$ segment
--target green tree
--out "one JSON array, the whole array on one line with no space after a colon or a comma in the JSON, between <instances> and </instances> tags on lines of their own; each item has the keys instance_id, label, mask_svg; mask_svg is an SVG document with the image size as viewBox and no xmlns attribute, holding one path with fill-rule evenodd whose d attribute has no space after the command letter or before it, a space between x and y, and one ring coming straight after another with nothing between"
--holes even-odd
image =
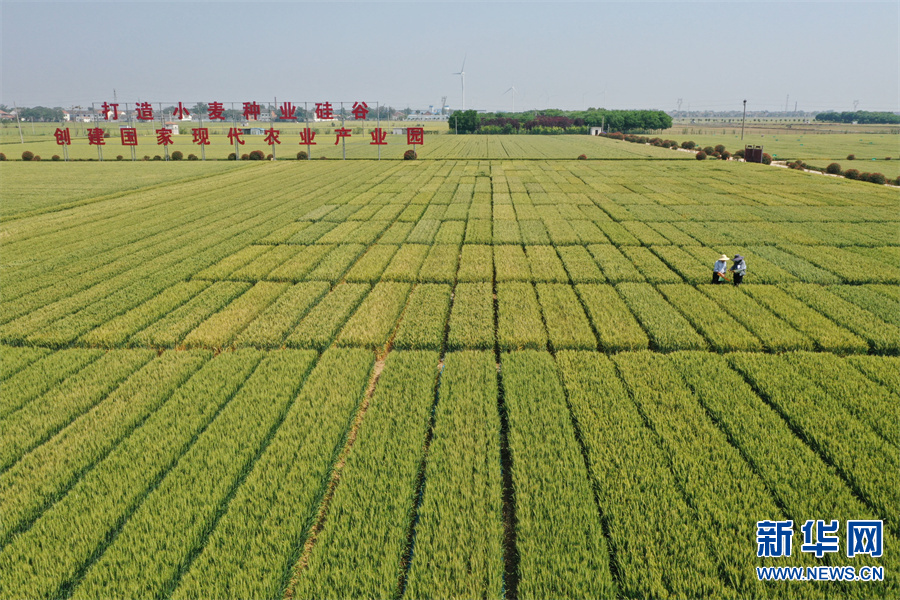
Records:
<instances>
[{"instance_id":1,"label":"green tree","mask_svg":"<svg viewBox=\"0 0 900 600\"><path fill-rule=\"evenodd\" d=\"M459 133L473 133L477 130L479 122L477 112L472 109L464 111L456 111L451 114L449 121L449 127L451 131L456 131Z\"/></svg>"}]
</instances>

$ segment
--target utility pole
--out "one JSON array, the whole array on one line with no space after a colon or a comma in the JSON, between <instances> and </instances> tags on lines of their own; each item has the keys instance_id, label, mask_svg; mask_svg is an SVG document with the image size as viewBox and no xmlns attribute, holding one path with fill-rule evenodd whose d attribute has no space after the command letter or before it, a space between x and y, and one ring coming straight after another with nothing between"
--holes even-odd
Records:
<instances>
[{"instance_id":1,"label":"utility pole","mask_svg":"<svg viewBox=\"0 0 900 600\"><path fill-rule=\"evenodd\" d=\"M16 120L18 129L20 136L20 142L24 145L24 140L22 132L21 119L16 103L14 101L14 111L16 114Z\"/></svg>"},{"instance_id":2,"label":"utility pole","mask_svg":"<svg viewBox=\"0 0 900 600\"><path fill-rule=\"evenodd\" d=\"M742 127L741 140L745 139L744 138L744 126L746 115L746 109L747 99L743 100L743 108Z\"/></svg>"}]
</instances>

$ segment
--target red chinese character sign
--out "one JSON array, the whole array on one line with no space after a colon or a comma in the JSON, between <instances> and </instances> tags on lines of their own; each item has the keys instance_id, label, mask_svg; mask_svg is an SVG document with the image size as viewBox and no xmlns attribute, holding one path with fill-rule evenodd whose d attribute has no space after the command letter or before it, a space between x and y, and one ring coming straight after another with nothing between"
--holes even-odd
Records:
<instances>
[{"instance_id":1,"label":"red chinese character sign","mask_svg":"<svg viewBox=\"0 0 900 600\"><path fill-rule=\"evenodd\" d=\"M243 102L243 115L246 120L258 120L260 113L260 107L257 102Z\"/></svg>"},{"instance_id":2,"label":"red chinese character sign","mask_svg":"<svg viewBox=\"0 0 900 600\"><path fill-rule=\"evenodd\" d=\"M335 128L336 140L334 144L335 146L344 139L351 137L351 128Z\"/></svg>"},{"instance_id":3,"label":"red chinese character sign","mask_svg":"<svg viewBox=\"0 0 900 600\"><path fill-rule=\"evenodd\" d=\"M284 102L280 108L280 120L297 120L296 112L297 108L293 106L293 104L289 102Z\"/></svg>"},{"instance_id":4,"label":"red chinese character sign","mask_svg":"<svg viewBox=\"0 0 900 600\"><path fill-rule=\"evenodd\" d=\"M229 128L228 134L227 134L230 142L236 145L239 144L244 146L245 142L241 137L243 133L242 129L231 127L233 128Z\"/></svg>"},{"instance_id":5,"label":"red chinese character sign","mask_svg":"<svg viewBox=\"0 0 900 600\"><path fill-rule=\"evenodd\" d=\"M68 128L64 129L57 128L54 133L57 145L66 146L71 145L71 137L70 132Z\"/></svg>"},{"instance_id":6,"label":"red chinese character sign","mask_svg":"<svg viewBox=\"0 0 900 600\"><path fill-rule=\"evenodd\" d=\"M63 129L57 128L54 133L54 136L57 144L63 147L63 151L65 160L68 161L68 146L71 145L71 136L70 132L68 128Z\"/></svg>"},{"instance_id":7,"label":"red chinese character sign","mask_svg":"<svg viewBox=\"0 0 900 600\"><path fill-rule=\"evenodd\" d=\"M315 116L317 120L330 120L334 118L334 114L332 104L328 102L323 103L316 103Z\"/></svg>"},{"instance_id":8,"label":"red chinese character sign","mask_svg":"<svg viewBox=\"0 0 900 600\"><path fill-rule=\"evenodd\" d=\"M151 104L148 102L141 103L137 103L135 112L137 120L145 121L149 121L153 120L153 112Z\"/></svg>"},{"instance_id":9,"label":"red chinese character sign","mask_svg":"<svg viewBox=\"0 0 900 600\"><path fill-rule=\"evenodd\" d=\"M269 130L265 130L265 134L264 142L268 145L273 146L276 144L281 144L279 137L280 133L280 130L276 130L270 126Z\"/></svg>"},{"instance_id":10,"label":"red chinese character sign","mask_svg":"<svg viewBox=\"0 0 900 600\"><path fill-rule=\"evenodd\" d=\"M101 106L101 112L104 116L104 120L110 120L110 113L112 113L112 120L118 120L118 109L119 103L110 103L104 102Z\"/></svg>"},{"instance_id":11,"label":"red chinese character sign","mask_svg":"<svg viewBox=\"0 0 900 600\"><path fill-rule=\"evenodd\" d=\"M381 127L373 129L370 133L372 140L369 145L387 145L386 138L387 132L383 131Z\"/></svg>"},{"instance_id":12,"label":"red chinese character sign","mask_svg":"<svg viewBox=\"0 0 900 600\"><path fill-rule=\"evenodd\" d=\"M103 130L100 128L89 128L87 131L89 145L93 145L97 146L99 160L103 161L102 150L102 146L105 145L104 134Z\"/></svg>"},{"instance_id":13,"label":"red chinese character sign","mask_svg":"<svg viewBox=\"0 0 900 600\"><path fill-rule=\"evenodd\" d=\"M157 144L162 145L166 147L174 143L172 138L173 130L168 128L161 128L155 130L157 138Z\"/></svg>"},{"instance_id":14,"label":"red chinese character sign","mask_svg":"<svg viewBox=\"0 0 900 600\"><path fill-rule=\"evenodd\" d=\"M205 146L210 145L209 129L205 127L200 127L198 128L192 128L192 142L200 146L201 152L201 158L205 161Z\"/></svg>"},{"instance_id":15,"label":"red chinese character sign","mask_svg":"<svg viewBox=\"0 0 900 600\"><path fill-rule=\"evenodd\" d=\"M210 102L208 110L208 116L209 120L216 120L225 121L224 109L224 105L220 102Z\"/></svg>"},{"instance_id":16,"label":"red chinese character sign","mask_svg":"<svg viewBox=\"0 0 900 600\"><path fill-rule=\"evenodd\" d=\"M281 131L275 129L271 125L269 129L265 130L265 135L264 142L272 147L272 158L275 159L275 145L280 145L281 143L279 137Z\"/></svg>"},{"instance_id":17,"label":"red chinese character sign","mask_svg":"<svg viewBox=\"0 0 900 600\"><path fill-rule=\"evenodd\" d=\"M190 114L187 108L184 107L182 102L178 102L178 105L173 112L173 116L181 120L190 119Z\"/></svg>"},{"instance_id":18,"label":"red chinese character sign","mask_svg":"<svg viewBox=\"0 0 900 600\"><path fill-rule=\"evenodd\" d=\"M300 131L300 145L306 145L307 149L306 154L307 159L310 159L311 155L311 145L318 145L315 141L316 131L306 127ZM297 158L300 158L299 154Z\"/></svg>"},{"instance_id":19,"label":"red chinese character sign","mask_svg":"<svg viewBox=\"0 0 900 600\"><path fill-rule=\"evenodd\" d=\"M87 131L88 140L90 145L94 145L101 146L105 144L104 135L104 131L100 128L89 128Z\"/></svg>"},{"instance_id":20,"label":"red chinese character sign","mask_svg":"<svg viewBox=\"0 0 900 600\"><path fill-rule=\"evenodd\" d=\"M407 130L407 145L420 145L424 144L424 128L420 127L408 127Z\"/></svg>"},{"instance_id":21,"label":"red chinese character sign","mask_svg":"<svg viewBox=\"0 0 900 600\"><path fill-rule=\"evenodd\" d=\"M136 160L136 153L135 148L138 144L137 129L133 127L120 127L120 137L122 146L130 147L132 161Z\"/></svg>"},{"instance_id":22,"label":"red chinese character sign","mask_svg":"<svg viewBox=\"0 0 900 600\"><path fill-rule=\"evenodd\" d=\"M242 138L243 130L239 129L240 128L231 127L228 132L228 136L230 143L232 143L234 147L234 154L235 160L239 159L240 155L239 150L239 145L243 145L246 143Z\"/></svg>"},{"instance_id":23,"label":"red chinese character sign","mask_svg":"<svg viewBox=\"0 0 900 600\"><path fill-rule=\"evenodd\" d=\"M192 143L203 146L210 145L209 129L205 127L195 128L191 129L193 138Z\"/></svg>"},{"instance_id":24,"label":"red chinese character sign","mask_svg":"<svg viewBox=\"0 0 900 600\"><path fill-rule=\"evenodd\" d=\"M355 120L365 120L369 111L368 105L364 102L355 102L351 111L354 116Z\"/></svg>"},{"instance_id":25,"label":"red chinese character sign","mask_svg":"<svg viewBox=\"0 0 900 600\"><path fill-rule=\"evenodd\" d=\"M173 130L168 128L163 127L155 130L158 145L162 145L164 148L165 159L169 161L169 155L168 146L174 143L172 138Z\"/></svg>"},{"instance_id":26,"label":"red chinese character sign","mask_svg":"<svg viewBox=\"0 0 900 600\"><path fill-rule=\"evenodd\" d=\"M317 132L307 127L300 131L300 144L309 146L318 144L314 140Z\"/></svg>"},{"instance_id":27,"label":"red chinese character sign","mask_svg":"<svg viewBox=\"0 0 900 600\"><path fill-rule=\"evenodd\" d=\"M137 129L133 127L121 127L120 132L121 142L123 146L138 146Z\"/></svg>"}]
</instances>

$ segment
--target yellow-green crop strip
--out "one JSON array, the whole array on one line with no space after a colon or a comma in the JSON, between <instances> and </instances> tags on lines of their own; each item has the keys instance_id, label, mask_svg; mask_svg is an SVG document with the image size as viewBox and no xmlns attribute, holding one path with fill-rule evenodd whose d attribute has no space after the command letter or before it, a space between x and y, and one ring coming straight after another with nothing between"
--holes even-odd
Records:
<instances>
[{"instance_id":1,"label":"yellow-green crop strip","mask_svg":"<svg viewBox=\"0 0 900 600\"><path fill-rule=\"evenodd\" d=\"M444 597L535 598L612 597L897 597L897 461L900 381L900 195L895 188L733 161L695 161L689 153L589 136L427 136L417 161L386 154L380 163L359 131L342 162L338 147L313 147L314 161L298 161L285 150L276 161L227 163L228 146L218 138L203 161L0 162L0 570L0 598L134 597L163 598ZM815 556L800 550L800 527L807 519L884 521L884 556ZM762 583L753 569L760 566L884 566L885 581ZM756 521L794 520L794 552L790 559L757 558ZM710 284L713 264L721 254L746 256L747 274L741 286Z\"/></svg>"}]
</instances>

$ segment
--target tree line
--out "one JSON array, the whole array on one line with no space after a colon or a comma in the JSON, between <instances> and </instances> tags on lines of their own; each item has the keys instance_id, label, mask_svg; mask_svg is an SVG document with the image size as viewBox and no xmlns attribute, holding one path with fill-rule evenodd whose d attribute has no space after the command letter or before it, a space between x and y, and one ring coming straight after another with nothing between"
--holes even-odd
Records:
<instances>
[{"instance_id":1,"label":"tree line","mask_svg":"<svg viewBox=\"0 0 900 600\"><path fill-rule=\"evenodd\" d=\"M847 111L843 112L826 112L817 114L815 120L821 122L853 123L866 124L900 124L900 115L894 113L888 112L854 111Z\"/></svg>"},{"instance_id":2,"label":"tree line","mask_svg":"<svg viewBox=\"0 0 900 600\"><path fill-rule=\"evenodd\" d=\"M590 108L584 111L565 111L554 109L540 111L481 113L471 110L453 112L449 120L449 128L460 133L498 133L503 134L520 133L545 134L570 133L588 133L591 127L603 126L605 131L616 131L634 133L644 133L656 130L667 129L672 126L672 118L663 111L655 110L611 110Z\"/></svg>"}]
</instances>

